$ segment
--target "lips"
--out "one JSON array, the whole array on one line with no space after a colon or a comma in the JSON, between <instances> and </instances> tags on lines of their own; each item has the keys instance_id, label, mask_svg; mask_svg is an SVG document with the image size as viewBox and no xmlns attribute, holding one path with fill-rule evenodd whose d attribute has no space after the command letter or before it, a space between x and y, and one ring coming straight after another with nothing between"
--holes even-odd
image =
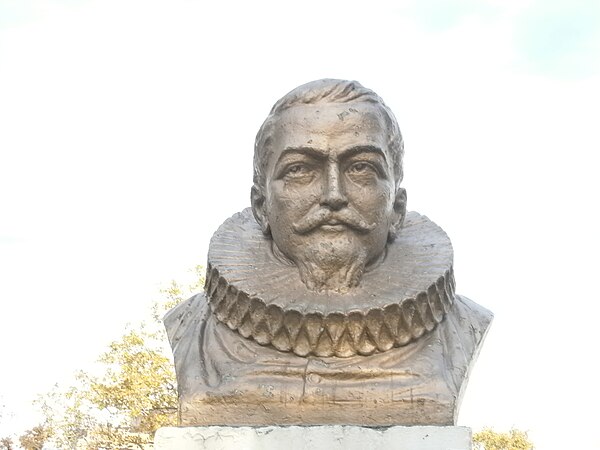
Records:
<instances>
[{"instance_id":1,"label":"lips","mask_svg":"<svg viewBox=\"0 0 600 450\"><path fill-rule=\"evenodd\" d=\"M349 227L348 225L342 222L331 220L333 221L328 221L319 226L321 227L320 228L326 231L342 231L348 229Z\"/></svg>"}]
</instances>

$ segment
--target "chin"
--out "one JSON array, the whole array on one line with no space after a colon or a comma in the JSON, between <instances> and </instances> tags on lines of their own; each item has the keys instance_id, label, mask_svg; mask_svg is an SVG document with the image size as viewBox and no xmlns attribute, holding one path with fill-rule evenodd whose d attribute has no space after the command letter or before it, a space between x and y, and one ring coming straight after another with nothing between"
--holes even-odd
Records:
<instances>
[{"instance_id":1,"label":"chin","mask_svg":"<svg viewBox=\"0 0 600 450\"><path fill-rule=\"evenodd\" d=\"M313 233L295 244L287 255L298 267L300 278L310 291L330 291L343 293L359 285L366 266L369 260L369 253L353 233L330 233L328 229Z\"/></svg>"}]
</instances>

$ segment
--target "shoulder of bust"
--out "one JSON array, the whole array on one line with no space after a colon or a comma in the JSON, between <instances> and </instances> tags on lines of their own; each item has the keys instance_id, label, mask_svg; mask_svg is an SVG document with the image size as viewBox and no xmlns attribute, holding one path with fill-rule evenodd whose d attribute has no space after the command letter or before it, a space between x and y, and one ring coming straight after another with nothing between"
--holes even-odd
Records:
<instances>
[{"instance_id":1,"label":"shoulder of bust","mask_svg":"<svg viewBox=\"0 0 600 450\"><path fill-rule=\"evenodd\" d=\"M466 297L461 295L457 295L455 303L455 313L458 319L459 324L463 327L468 327L470 332L476 334L476 342L483 340L489 328L494 316L492 312L486 308L478 304Z\"/></svg>"},{"instance_id":2,"label":"shoulder of bust","mask_svg":"<svg viewBox=\"0 0 600 450\"><path fill-rule=\"evenodd\" d=\"M164 326L165 326L171 347L175 349L181 337L185 335L190 326L197 322L197 318L204 312L207 301L203 293L195 295L189 299L179 304L167 312L163 319Z\"/></svg>"}]
</instances>

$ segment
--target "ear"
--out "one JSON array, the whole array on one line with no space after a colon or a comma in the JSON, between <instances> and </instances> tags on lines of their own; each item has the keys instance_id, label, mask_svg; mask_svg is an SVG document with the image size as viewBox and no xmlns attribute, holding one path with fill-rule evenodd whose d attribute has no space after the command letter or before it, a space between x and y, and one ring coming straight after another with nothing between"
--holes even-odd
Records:
<instances>
[{"instance_id":1,"label":"ear","mask_svg":"<svg viewBox=\"0 0 600 450\"><path fill-rule=\"evenodd\" d=\"M401 229L406 215L406 210L407 196L405 188L397 188L396 194L393 208L394 212L393 220L390 226L390 229L388 235L388 241L391 242L394 240Z\"/></svg>"},{"instance_id":2,"label":"ear","mask_svg":"<svg viewBox=\"0 0 600 450\"><path fill-rule=\"evenodd\" d=\"M267 217L266 213L265 202L265 197L260 189L255 183L251 189L251 203L253 214L257 222L260 226L262 231L265 236L270 236L270 228Z\"/></svg>"}]
</instances>

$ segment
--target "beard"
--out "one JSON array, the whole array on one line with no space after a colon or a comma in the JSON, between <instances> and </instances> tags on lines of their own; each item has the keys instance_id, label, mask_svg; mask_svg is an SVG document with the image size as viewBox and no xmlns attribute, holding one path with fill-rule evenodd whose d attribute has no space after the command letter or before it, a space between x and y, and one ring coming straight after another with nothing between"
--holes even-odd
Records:
<instances>
[{"instance_id":1,"label":"beard","mask_svg":"<svg viewBox=\"0 0 600 450\"><path fill-rule=\"evenodd\" d=\"M345 208L339 211L332 211L326 208L316 208L298 221L292 224L294 234L291 240L291 245L285 245L287 251L286 256L294 262L298 268L301 279L308 289L315 291L333 291L344 293L359 284L368 261L368 252L359 236L369 233L376 226L366 222L362 216L352 208Z\"/></svg>"},{"instance_id":2,"label":"beard","mask_svg":"<svg viewBox=\"0 0 600 450\"><path fill-rule=\"evenodd\" d=\"M303 244L299 246L297 251L292 257L298 268L301 279L308 289L315 291L332 291L343 293L358 285L361 279L368 261L368 252L357 242L351 231L337 233L333 236L327 235L317 232L305 237Z\"/></svg>"}]
</instances>

